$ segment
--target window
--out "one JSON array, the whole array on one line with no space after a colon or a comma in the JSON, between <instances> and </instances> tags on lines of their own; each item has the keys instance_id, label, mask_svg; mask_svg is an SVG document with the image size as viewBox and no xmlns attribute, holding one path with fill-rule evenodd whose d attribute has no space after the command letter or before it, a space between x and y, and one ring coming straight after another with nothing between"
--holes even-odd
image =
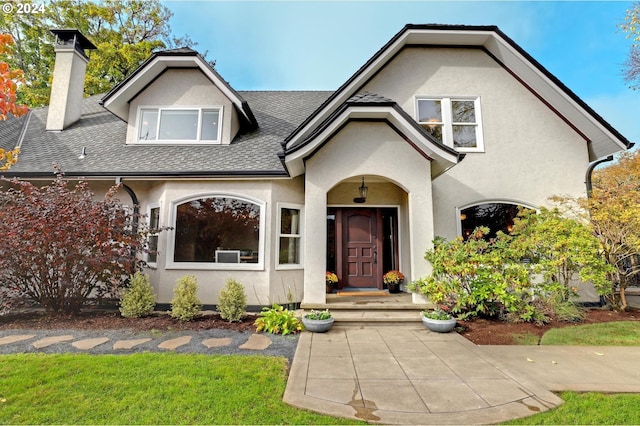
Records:
<instances>
[{"instance_id":1,"label":"window","mask_svg":"<svg viewBox=\"0 0 640 426\"><path fill-rule=\"evenodd\" d=\"M299 266L302 264L301 257L301 234L302 212L300 206L286 205L279 206L278 225L278 266Z\"/></svg>"},{"instance_id":2,"label":"window","mask_svg":"<svg viewBox=\"0 0 640 426\"><path fill-rule=\"evenodd\" d=\"M147 263L152 264L157 264L158 237L157 232L159 228L160 207L156 206L151 206L149 209L149 227L148 244Z\"/></svg>"},{"instance_id":3,"label":"window","mask_svg":"<svg viewBox=\"0 0 640 426\"><path fill-rule=\"evenodd\" d=\"M191 142L220 143L220 123L222 112L221 108L144 108L140 109L138 132L138 142Z\"/></svg>"},{"instance_id":4,"label":"window","mask_svg":"<svg viewBox=\"0 0 640 426\"><path fill-rule=\"evenodd\" d=\"M175 225L173 247L173 263L203 263L240 267L251 265L257 266L262 263L260 249L262 245L262 214L263 206L254 202L231 196L211 196L186 201L175 206Z\"/></svg>"},{"instance_id":5,"label":"window","mask_svg":"<svg viewBox=\"0 0 640 426\"><path fill-rule=\"evenodd\" d=\"M460 220L462 236L466 241L476 228L481 226L488 227L490 231L484 238L490 239L495 237L498 231L502 231L509 234L514 224L514 220L517 216L520 209L531 209L528 207L513 203L490 202L488 203L478 204L460 210Z\"/></svg>"},{"instance_id":6,"label":"window","mask_svg":"<svg viewBox=\"0 0 640 426\"><path fill-rule=\"evenodd\" d=\"M468 99L460 98L417 98L417 107L418 122L425 130L442 143L463 152L483 151L479 98Z\"/></svg>"}]
</instances>

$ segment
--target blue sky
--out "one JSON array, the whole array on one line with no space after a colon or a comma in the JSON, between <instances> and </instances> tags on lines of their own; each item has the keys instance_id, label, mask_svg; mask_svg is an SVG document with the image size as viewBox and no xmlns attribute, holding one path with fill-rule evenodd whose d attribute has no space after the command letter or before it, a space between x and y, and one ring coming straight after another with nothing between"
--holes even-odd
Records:
<instances>
[{"instance_id":1,"label":"blue sky","mask_svg":"<svg viewBox=\"0 0 640 426\"><path fill-rule=\"evenodd\" d=\"M593 108L631 141L640 143L640 91L632 91L623 80L621 70L631 43L617 27L633 3L626 1L545 1L531 2L509 1L285 1L198 1L168 0L163 3L175 14L170 23L175 35L187 34L198 43L197 49L216 61L216 69L237 90L335 90L407 23L421 24L428 23L480 25L496 25Z\"/></svg>"}]
</instances>

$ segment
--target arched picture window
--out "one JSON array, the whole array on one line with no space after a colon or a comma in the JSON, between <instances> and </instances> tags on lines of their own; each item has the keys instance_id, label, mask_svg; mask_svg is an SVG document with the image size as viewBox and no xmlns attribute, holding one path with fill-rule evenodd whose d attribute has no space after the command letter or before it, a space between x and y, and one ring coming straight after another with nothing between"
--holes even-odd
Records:
<instances>
[{"instance_id":1,"label":"arched picture window","mask_svg":"<svg viewBox=\"0 0 640 426\"><path fill-rule=\"evenodd\" d=\"M488 227L490 231L485 237L485 239L490 239L495 237L498 231L502 231L506 233L510 233L514 223L514 219L518 216L519 209L529 209L528 207L512 203L501 203L496 202L492 203L485 203L479 204L465 208L460 211L460 220L463 239L467 240L476 228L481 226Z\"/></svg>"},{"instance_id":2,"label":"arched picture window","mask_svg":"<svg viewBox=\"0 0 640 426\"><path fill-rule=\"evenodd\" d=\"M202 262L222 264L232 264L243 263L254 264L258 263L260 256L260 226L261 206L249 201L232 197L206 197L184 202L176 206L174 257L174 262Z\"/></svg>"}]
</instances>

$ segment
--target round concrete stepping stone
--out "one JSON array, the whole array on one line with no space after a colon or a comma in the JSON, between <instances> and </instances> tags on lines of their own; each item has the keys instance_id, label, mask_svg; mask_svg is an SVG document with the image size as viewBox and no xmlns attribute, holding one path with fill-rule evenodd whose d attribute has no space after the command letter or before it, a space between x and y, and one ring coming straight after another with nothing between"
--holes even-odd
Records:
<instances>
[{"instance_id":1,"label":"round concrete stepping stone","mask_svg":"<svg viewBox=\"0 0 640 426\"><path fill-rule=\"evenodd\" d=\"M92 349L97 346L106 343L111 339L104 337L100 338L85 339L71 343L76 348L82 350L88 350Z\"/></svg>"},{"instance_id":2,"label":"round concrete stepping stone","mask_svg":"<svg viewBox=\"0 0 640 426\"><path fill-rule=\"evenodd\" d=\"M180 337L168 340L163 342L158 345L158 348L170 350L174 350L181 346L185 345L191 342L192 336L182 336Z\"/></svg>"},{"instance_id":3,"label":"round concrete stepping stone","mask_svg":"<svg viewBox=\"0 0 640 426\"><path fill-rule=\"evenodd\" d=\"M252 334L247 341L243 344L239 346L240 349L257 350L263 350L268 348L272 344L272 340L266 336L262 334Z\"/></svg>"},{"instance_id":4,"label":"round concrete stepping stone","mask_svg":"<svg viewBox=\"0 0 640 426\"><path fill-rule=\"evenodd\" d=\"M63 335L61 336L54 336L41 339L33 343L32 346L38 349L44 348L50 346L54 344L61 343L73 340L73 336L69 335Z\"/></svg>"},{"instance_id":5,"label":"round concrete stepping stone","mask_svg":"<svg viewBox=\"0 0 640 426\"><path fill-rule=\"evenodd\" d=\"M201 343L209 349L219 347L228 346L232 343L232 339L230 338L210 338L202 341Z\"/></svg>"},{"instance_id":6,"label":"round concrete stepping stone","mask_svg":"<svg viewBox=\"0 0 640 426\"><path fill-rule=\"evenodd\" d=\"M13 335L11 336L7 336L0 338L0 346L14 343L34 338L36 336L34 335Z\"/></svg>"},{"instance_id":7,"label":"round concrete stepping stone","mask_svg":"<svg viewBox=\"0 0 640 426\"><path fill-rule=\"evenodd\" d=\"M131 349L136 346L141 344L146 343L152 340L151 338L144 338L140 339L120 340L114 343L113 348L115 350L126 350Z\"/></svg>"}]
</instances>

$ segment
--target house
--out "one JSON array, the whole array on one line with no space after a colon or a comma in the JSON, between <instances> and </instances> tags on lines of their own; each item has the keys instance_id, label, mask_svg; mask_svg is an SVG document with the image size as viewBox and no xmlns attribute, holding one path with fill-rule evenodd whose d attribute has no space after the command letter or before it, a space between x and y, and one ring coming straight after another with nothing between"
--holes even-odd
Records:
<instances>
[{"instance_id":1,"label":"house","mask_svg":"<svg viewBox=\"0 0 640 426\"><path fill-rule=\"evenodd\" d=\"M245 284L249 306L287 301L287 293L310 304L326 301L324 271L336 271L342 288L383 288L382 274L398 268L411 280L426 275L430 267L423 257L436 235L450 238L467 234L478 224L509 230L517 206L543 207L551 194L586 195L585 179L595 162L628 148L632 144L496 26L406 25L335 92L293 91L236 91L196 52L187 48L157 52L107 94L83 98L83 77L92 43L76 30L57 30L56 58L50 107L34 110L18 124L3 124L4 147L21 146L20 161L6 174L32 180L51 180L56 162L69 178L85 177L98 194L117 182L123 185L121 200L138 206L152 224L174 228L150 238L158 253L149 257L149 272L160 303L170 302L176 279L185 274L197 275L202 302L213 305L228 276Z\"/></svg>"}]
</instances>

